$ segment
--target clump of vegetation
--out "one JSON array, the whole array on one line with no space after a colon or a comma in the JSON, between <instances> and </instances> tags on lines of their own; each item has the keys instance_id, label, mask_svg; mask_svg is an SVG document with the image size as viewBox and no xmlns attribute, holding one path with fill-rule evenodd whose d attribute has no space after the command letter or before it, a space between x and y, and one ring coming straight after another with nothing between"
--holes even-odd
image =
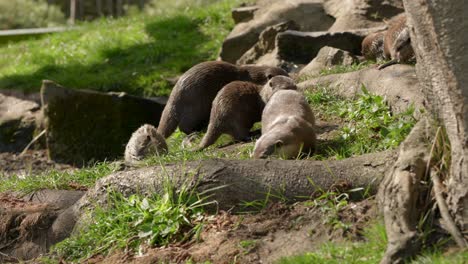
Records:
<instances>
[{"instance_id":1,"label":"clump of vegetation","mask_svg":"<svg viewBox=\"0 0 468 264\"><path fill-rule=\"evenodd\" d=\"M80 188L80 189L94 186L96 180L117 170L119 166L117 163L101 162L78 170L64 171L53 170L39 174L26 176L15 175L7 177L0 174L0 193L10 191L15 191L23 193L30 193L37 190L44 189L55 189L59 190Z\"/></svg>"},{"instance_id":2,"label":"clump of vegetation","mask_svg":"<svg viewBox=\"0 0 468 264\"><path fill-rule=\"evenodd\" d=\"M406 111L399 113L393 113L383 97L369 93L363 85L361 94L354 100L337 97L336 95L331 94L329 90L323 87L318 88L316 92L310 92L306 93L306 97L313 107L325 118L339 117L343 119L344 126L342 127L338 136L330 147L323 153L325 157L334 156L340 159L363 154L395 148L403 141L416 122L414 115L414 108L410 107Z\"/></svg>"},{"instance_id":3,"label":"clump of vegetation","mask_svg":"<svg viewBox=\"0 0 468 264\"><path fill-rule=\"evenodd\" d=\"M89 89L104 91L124 91L131 94L148 96L168 95L172 87L168 79L181 74L194 65L200 62L215 59L223 40L234 24L230 16L230 9L241 2L241 0L230 1L223 0L202 6L190 5L186 8L176 8L172 10L161 9L161 14L152 16L142 14L115 19L105 18L96 21L80 23L78 29L71 31L44 36L40 39L23 41L0 46L0 88L19 89L27 91L39 91L42 79L50 79L68 88ZM184 0L184 4L192 1Z\"/></svg>"},{"instance_id":4,"label":"clump of vegetation","mask_svg":"<svg viewBox=\"0 0 468 264\"><path fill-rule=\"evenodd\" d=\"M336 264L343 263L354 264L379 263L385 250L387 244L387 240L384 226L381 222L370 226L365 232L364 236L365 238L365 242L352 242L340 244L330 243L326 244L316 251L307 253L297 256L283 258L278 261L278 264L293 264L309 263Z\"/></svg>"},{"instance_id":5,"label":"clump of vegetation","mask_svg":"<svg viewBox=\"0 0 468 264\"><path fill-rule=\"evenodd\" d=\"M58 6L48 4L46 0L16 0L12 1L0 1L0 30L24 28L31 28L55 26L60 25L65 23L65 17Z\"/></svg>"},{"instance_id":6,"label":"clump of vegetation","mask_svg":"<svg viewBox=\"0 0 468 264\"><path fill-rule=\"evenodd\" d=\"M204 216L203 211L203 206L207 205L205 198L189 190L186 186L175 192L173 186L167 181L164 194L145 197L141 195L133 195L127 198L116 192L111 192L107 208L97 207L93 215L93 223L79 233L70 237L54 246L50 253L54 255L69 261L83 260L92 256L99 254L105 255L117 249L125 249L135 251L144 246L163 246L171 243L185 241L197 236L202 229Z\"/></svg>"},{"instance_id":7,"label":"clump of vegetation","mask_svg":"<svg viewBox=\"0 0 468 264\"><path fill-rule=\"evenodd\" d=\"M338 65L324 69L320 71L319 75L323 76L333 74L345 73L350 72L357 71L366 68L375 63L374 61L365 61L358 63L354 63L350 65Z\"/></svg>"}]
</instances>

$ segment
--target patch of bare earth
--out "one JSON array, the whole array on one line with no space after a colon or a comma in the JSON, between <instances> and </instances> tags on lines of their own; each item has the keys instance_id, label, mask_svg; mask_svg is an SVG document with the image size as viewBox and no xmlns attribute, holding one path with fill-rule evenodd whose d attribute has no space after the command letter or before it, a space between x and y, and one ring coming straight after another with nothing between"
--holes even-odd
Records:
<instances>
[{"instance_id":1,"label":"patch of bare earth","mask_svg":"<svg viewBox=\"0 0 468 264\"><path fill-rule=\"evenodd\" d=\"M294 255L317 249L325 242L331 241L338 242L346 239L357 240L361 238L363 228L372 220L376 218L377 212L373 198L359 202L351 202L338 213L338 219L344 223L349 224L350 229L336 228L326 222L327 216L320 208L310 206L306 201L292 205L274 204L256 214L233 214L226 212L221 212L209 220L205 226L198 240L182 244L175 244L164 247L144 249L142 255L134 255L128 252L119 252L107 257L99 256L89 259L87 263L138 263L144 264L164 262L171 263L182 263L191 260L197 263L208 261L215 263L272 263L282 257Z\"/></svg>"},{"instance_id":2,"label":"patch of bare earth","mask_svg":"<svg viewBox=\"0 0 468 264\"><path fill-rule=\"evenodd\" d=\"M4 152L0 153L0 175L10 176L11 175L24 176L36 174L46 171L54 169L55 170L63 170L72 169L73 167L69 165L65 164L57 163L48 159L47 152L44 148L40 150L29 150L22 155L16 153Z\"/></svg>"}]
</instances>

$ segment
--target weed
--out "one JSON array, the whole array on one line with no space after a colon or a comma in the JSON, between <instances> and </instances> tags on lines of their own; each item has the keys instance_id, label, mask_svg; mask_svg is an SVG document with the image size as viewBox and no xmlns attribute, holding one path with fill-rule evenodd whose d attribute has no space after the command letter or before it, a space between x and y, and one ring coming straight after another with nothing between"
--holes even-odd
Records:
<instances>
[{"instance_id":1,"label":"weed","mask_svg":"<svg viewBox=\"0 0 468 264\"><path fill-rule=\"evenodd\" d=\"M203 206L207 205L205 198L189 190L186 183L177 193L171 183L167 181L165 185L165 191L163 195L154 195L147 197L139 195L132 195L127 198L116 192L111 192L108 208L98 207L94 210L93 223L79 233L55 245L52 250L53 254L70 261L81 260L97 254L106 254L116 249L125 249L134 251L145 246L163 246L176 241L185 241L198 236L203 226Z\"/></svg>"},{"instance_id":2,"label":"weed","mask_svg":"<svg viewBox=\"0 0 468 264\"><path fill-rule=\"evenodd\" d=\"M243 253L244 255L249 253L256 248L257 244L257 240L244 240L239 242L239 246L243 249Z\"/></svg>"}]
</instances>

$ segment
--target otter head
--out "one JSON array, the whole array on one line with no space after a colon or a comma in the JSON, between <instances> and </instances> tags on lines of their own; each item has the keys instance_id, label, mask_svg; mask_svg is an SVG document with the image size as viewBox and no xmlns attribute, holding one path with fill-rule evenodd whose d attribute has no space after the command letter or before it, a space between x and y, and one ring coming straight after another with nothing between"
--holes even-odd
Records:
<instances>
[{"instance_id":1,"label":"otter head","mask_svg":"<svg viewBox=\"0 0 468 264\"><path fill-rule=\"evenodd\" d=\"M272 95L276 92L280 90L297 90L297 86L294 82L294 80L289 77L280 75L272 77L268 82L268 83L264 85L260 93L263 101L268 102Z\"/></svg>"},{"instance_id":2,"label":"otter head","mask_svg":"<svg viewBox=\"0 0 468 264\"><path fill-rule=\"evenodd\" d=\"M279 75L283 76L287 76L289 77L288 73L282 69L277 67L261 66L249 65L245 65L240 67L245 77L245 72L246 74L247 79L257 84L261 84L262 85L266 83L272 78Z\"/></svg>"},{"instance_id":3,"label":"otter head","mask_svg":"<svg viewBox=\"0 0 468 264\"><path fill-rule=\"evenodd\" d=\"M413 58L414 56L414 51L411 44L411 40L409 31L408 27L405 27L400 33L396 39L395 39L393 52L394 52L393 57L399 62L407 62Z\"/></svg>"},{"instance_id":4,"label":"otter head","mask_svg":"<svg viewBox=\"0 0 468 264\"><path fill-rule=\"evenodd\" d=\"M131 163L133 161L137 160L141 160L153 154L161 154L167 152L168 147L165 140L157 131L155 127L151 125L145 124L133 133L126 147L125 154L125 160Z\"/></svg>"},{"instance_id":5,"label":"otter head","mask_svg":"<svg viewBox=\"0 0 468 264\"><path fill-rule=\"evenodd\" d=\"M291 132L282 131L278 130L272 130L265 134L260 137L257 141L254 148L253 157L259 159L266 158L270 156L275 156L288 159L286 158L296 157L301 152L302 146L302 142Z\"/></svg>"}]
</instances>

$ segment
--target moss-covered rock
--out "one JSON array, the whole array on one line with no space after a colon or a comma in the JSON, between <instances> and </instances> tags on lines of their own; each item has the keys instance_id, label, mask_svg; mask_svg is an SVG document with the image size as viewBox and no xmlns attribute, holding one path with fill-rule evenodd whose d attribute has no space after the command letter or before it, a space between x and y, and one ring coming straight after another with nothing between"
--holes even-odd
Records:
<instances>
[{"instance_id":1,"label":"moss-covered rock","mask_svg":"<svg viewBox=\"0 0 468 264\"><path fill-rule=\"evenodd\" d=\"M157 126L164 106L153 100L132 96L124 93L102 93L86 90L75 90L65 88L51 81L44 81L41 90L41 96L44 107L45 123L47 132L46 136L48 149L50 158L57 161L81 165L91 161L116 159L123 155L125 146L131 135L137 128L146 123Z\"/></svg>"}]
</instances>

